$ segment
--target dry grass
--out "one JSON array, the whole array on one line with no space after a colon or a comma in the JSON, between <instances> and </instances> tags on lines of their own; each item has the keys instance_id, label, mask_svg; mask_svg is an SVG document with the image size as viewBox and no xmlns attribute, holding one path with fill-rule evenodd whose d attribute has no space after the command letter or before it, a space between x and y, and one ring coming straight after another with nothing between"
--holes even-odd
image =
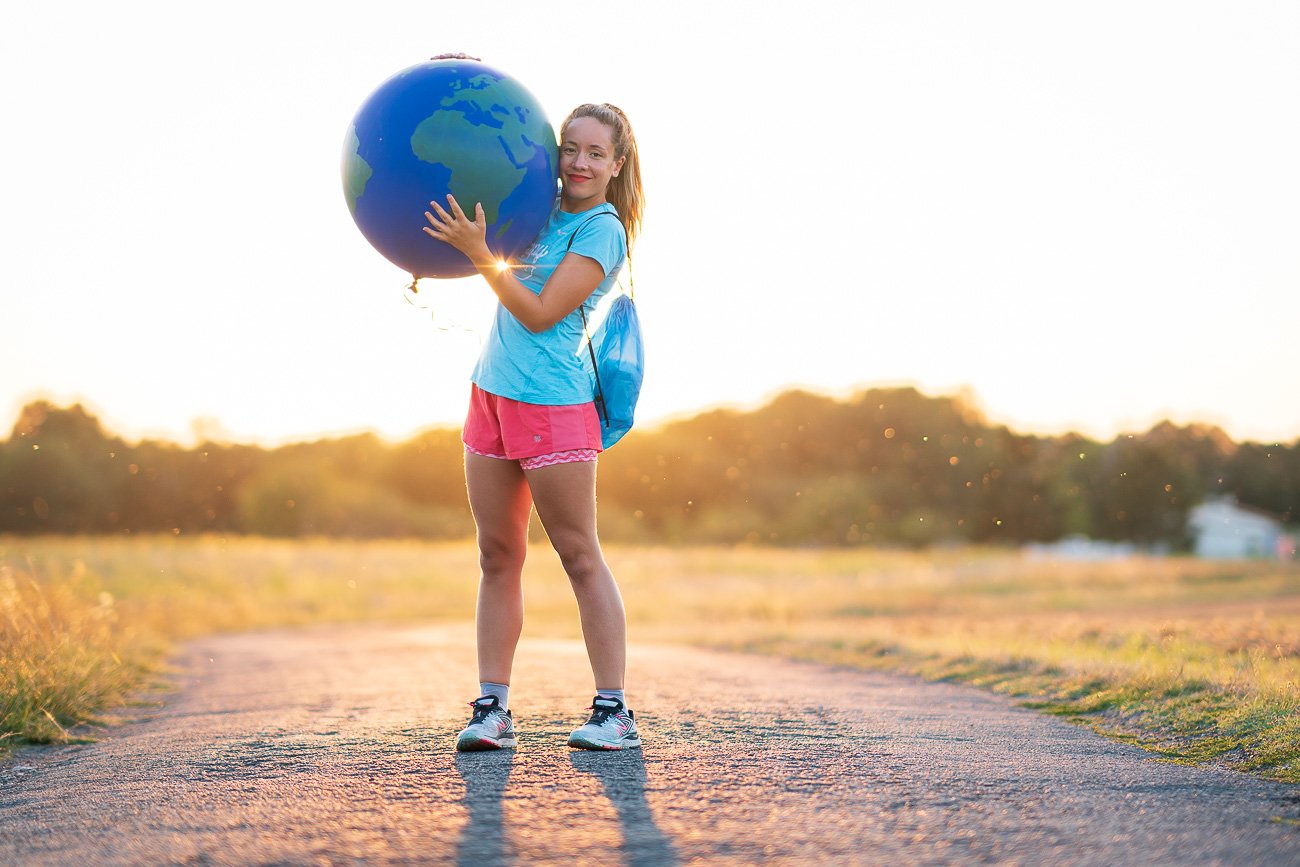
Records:
<instances>
[{"instance_id":1,"label":"dry grass","mask_svg":"<svg viewBox=\"0 0 1300 867\"><path fill-rule=\"evenodd\" d=\"M1265 563L1215 563L1176 558L1083 563L1037 560L1006 551L955 549L923 554L867 550L803 551L738 548L618 548L607 552L625 594L632 639L689 642L967 682L1001 692L1184 761L1215 761L1278 779L1300 782L1300 567ZM472 544L453 543L232 540L159 538L0 539L0 731L33 742L65 739L68 730L120 702L161 659L168 641L207 633L306 623L358 620L463 620L472 617L477 569ZM579 630L571 593L554 557L542 547L529 563L528 634L575 637Z\"/></svg>"},{"instance_id":2,"label":"dry grass","mask_svg":"<svg viewBox=\"0 0 1300 867\"><path fill-rule=\"evenodd\" d=\"M87 726L104 722L103 711L122 706L161 669L171 642L205 634L309 623L366 620L462 620L473 615L475 554L468 544L434 546L411 543L357 544L324 540L307 544L267 540L183 539L161 536L148 538L0 538L0 754L8 742L67 742Z\"/></svg>"},{"instance_id":3,"label":"dry grass","mask_svg":"<svg viewBox=\"0 0 1300 867\"><path fill-rule=\"evenodd\" d=\"M1300 783L1300 566L1261 562L1219 563L1177 558L1138 558L1098 563L1045 561L1007 552L963 550L932 552L744 551L636 552L619 576L633 585L653 582L654 573L674 576L656 587L657 606L640 615L655 636L857 667L906 671L929 678L961 681L1012 695L1037 708L1085 723L1110 736L1133 740L1176 761L1214 761L1276 779Z\"/></svg>"},{"instance_id":4,"label":"dry grass","mask_svg":"<svg viewBox=\"0 0 1300 867\"><path fill-rule=\"evenodd\" d=\"M88 578L84 569L78 569L54 583L38 582L28 573L16 572L10 565L0 566L0 741L16 735L35 742L74 740L64 726L94 719L94 711L123 703L131 690L139 686L142 670L135 661L149 655L133 645L133 631L119 625L113 597Z\"/></svg>"}]
</instances>

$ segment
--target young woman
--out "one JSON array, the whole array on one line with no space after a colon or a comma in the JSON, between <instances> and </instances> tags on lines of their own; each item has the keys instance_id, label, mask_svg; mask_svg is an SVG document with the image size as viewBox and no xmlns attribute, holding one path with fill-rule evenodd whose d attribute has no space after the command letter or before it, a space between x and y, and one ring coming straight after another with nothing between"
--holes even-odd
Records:
<instances>
[{"instance_id":1,"label":"young woman","mask_svg":"<svg viewBox=\"0 0 1300 867\"><path fill-rule=\"evenodd\" d=\"M497 749L516 745L509 695L512 664L523 621L522 575L530 510L534 506L573 586L596 689L590 720L570 735L570 747L613 750L641 745L635 720L624 699L625 617L621 596L598 543L595 498L596 458L601 448L600 424L590 382L577 355L584 332L581 305L589 311L612 287L639 229L643 199L636 144L630 124L621 109L608 104L585 104L575 109L561 126L559 160L562 193L546 227L518 262L499 263L486 244L486 221L480 204L471 220L451 195L445 207L433 201L424 232L465 252L500 300L485 347L473 374L470 407L463 434L468 494L477 529L481 571L477 609L477 646L481 696L473 702L472 722L458 736L457 750Z\"/></svg>"}]
</instances>

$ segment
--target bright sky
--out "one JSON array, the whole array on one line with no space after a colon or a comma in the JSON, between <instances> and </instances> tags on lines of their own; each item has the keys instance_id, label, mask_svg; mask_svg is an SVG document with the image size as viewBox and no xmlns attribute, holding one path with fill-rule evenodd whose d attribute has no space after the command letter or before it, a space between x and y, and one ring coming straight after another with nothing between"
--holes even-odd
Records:
<instances>
[{"instance_id":1,"label":"bright sky","mask_svg":"<svg viewBox=\"0 0 1300 867\"><path fill-rule=\"evenodd\" d=\"M794 384L838 395L875 384L914 384L933 394L969 387L989 417L1023 431L1110 436L1164 419L1217 422L1237 438L1292 441L1300 433L1300 5L1293 2L798 2L511 3L103 2L16 3L0 30L0 74L4 95L0 390L3 431L27 399L82 400L119 434L191 440L194 429L265 443L371 429L394 438L463 419L470 371L493 307L489 289L478 279L437 283L438 322L401 300L406 277L365 243L345 207L339 173L343 136L360 103L390 74L439 52L466 51L525 82L557 124L575 103L610 100L626 109L639 135L649 204L635 273L649 359L640 417L647 424L717 405L749 407Z\"/></svg>"}]
</instances>

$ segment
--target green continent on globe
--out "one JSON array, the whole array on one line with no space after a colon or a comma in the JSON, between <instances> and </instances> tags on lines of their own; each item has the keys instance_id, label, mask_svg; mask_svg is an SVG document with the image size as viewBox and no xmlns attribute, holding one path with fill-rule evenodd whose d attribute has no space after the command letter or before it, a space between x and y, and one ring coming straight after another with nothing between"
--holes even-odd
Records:
<instances>
[{"instance_id":1,"label":"green continent on globe","mask_svg":"<svg viewBox=\"0 0 1300 867\"><path fill-rule=\"evenodd\" d=\"M474 204L481 201L488 223L496 223L500 206L524 178L528 163L553 135L544 119L526 108L531 100L526 90L512 81L481 74L453 84L453 94L441 101L439 110L419 124L411 137L412 151L422 161L443 164L451 171L449 190L472 220ZM446 162L447 142L457 142L459 154L453 166Z\"/></svg>"},{"instance_id":2,"label":"green continent on globe","mask_svg":"<svg viewBox=\"0 0 1300 867\"><path fill-rule=\"evenodd\" d=\"M371 167L359 154L360 142L354 126L350 126L346 140L343 169L345 193L351 212L355 215L357 201L363 194L367 183L374 173Z\"/></svg>"}]
</instances>

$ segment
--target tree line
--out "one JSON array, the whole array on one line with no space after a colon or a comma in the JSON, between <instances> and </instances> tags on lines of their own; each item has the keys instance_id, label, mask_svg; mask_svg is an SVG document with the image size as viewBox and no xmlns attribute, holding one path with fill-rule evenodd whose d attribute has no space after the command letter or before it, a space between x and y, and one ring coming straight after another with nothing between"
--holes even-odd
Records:
<instances>
[{"instance_id":1,"label":"tree line","mask_svg":"<svg viewBox=\"0 0 1300 867\"><path fill-rule=\"evenodd\" d=\"M1236 443L1216 426L1162 424L1103 443L1080 435L1032 436L991 424L961 396L932 397L910 388L876 388L840 400L804 391L787 391L756 411L718 410L631 434L601 458L598 487L603 538L616 541L738 543L798 545L1021 543L1074 535L1179 548L1186 544L1187 512L1209 495L1228 494L1294 524L1300 515L1300 440L1287 444ZM461 538L474 532L466 501L459 430L431 429L398 444L367 434L270 448L210 441L189 449L160 440L129 443L110 433L83 406L26 405L0 452L0 533L231 533L289 537L311 536Z\"/></svg>"}]
</instances>

